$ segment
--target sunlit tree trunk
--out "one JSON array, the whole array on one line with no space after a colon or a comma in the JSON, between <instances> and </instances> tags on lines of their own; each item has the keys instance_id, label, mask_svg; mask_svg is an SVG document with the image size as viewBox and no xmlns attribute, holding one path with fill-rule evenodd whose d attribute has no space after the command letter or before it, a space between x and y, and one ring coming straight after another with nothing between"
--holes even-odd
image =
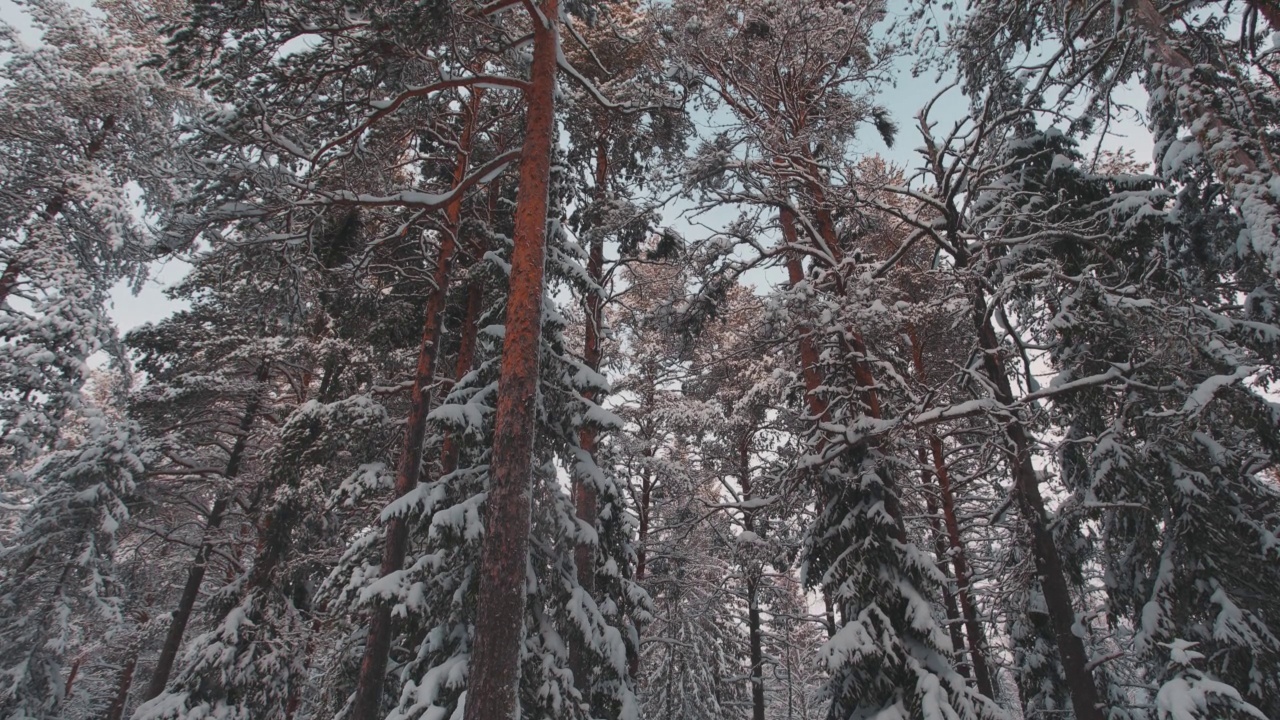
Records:
<instances>
[{"instance_id":1,"label":"sunlit tree trunk","mask_svg":"<svg viewBox=\"0 0 1280 720\"><path fill-rule=\"evenodd\" d=\"M555 141L554 100L559 50L558 0L541 0L532 16L533 50L530 82L526 92L527 106L524 143L520 162L509 292L502 352L485 528L480 561L476 621L464 720L515 720L519 705L519 661L522 643L531 514L532 477L542 315L551 157Z\"/></svg>"}]
</instances>

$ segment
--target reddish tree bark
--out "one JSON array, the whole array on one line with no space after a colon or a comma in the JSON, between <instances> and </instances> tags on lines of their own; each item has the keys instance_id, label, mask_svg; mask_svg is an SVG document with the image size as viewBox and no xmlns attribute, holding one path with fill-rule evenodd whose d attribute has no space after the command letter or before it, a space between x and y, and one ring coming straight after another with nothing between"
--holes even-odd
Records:
<instances>
[{"instance_id":1,"label":"reddish tree bark","mask_svg":"<svg viewBox=\"0 0 1280 720\"><path fill-rule=\"evenodd\" d=\"M981 356L982 371L990 382L993 398L1009 410L997 419L1013 451L1010 461L1013 484L1013 496L1021 515L1031 530L1034 562L1044 595L1076 720L1104 720L1098 693L1082 638L1074 633L1076 618L1064 569L1050 529L1049 517L1039 486L1039 478L1033 464L1033 441L1015 407L1015 398L998 338L995 332L983 286L976 280L969 285L971 319ZM942 200L949 219L945 231L950 243L940 243L952 256L956 270L962 272L969 268L971 260L967 241L959 235L959 213L954 204L954 196ZM1128 0L1132 2L1149 4L1149 0Z\"/></svg>"},{"instance_id":2,"label":"reddish tree bark","mask_svg":"<svg viewBox=\"0 0 1280 720\"><path fill-rule=\"evenodd\" d=\"M530 81L527 91L526 133L520 163L510 281L497 403L484 536L479 571L478 604L464 720L515 720L519 704L519 660L522 643L531 514L532 472L536 416L551 156L555 141L554 100L559 50L558 0L541 0L530 14L533 27L533 52Z\"/></svg>"},{"instance_id":3,"label":"reddish tree bark","mask_svg":"<svg viewBox=\"0 0 1280 720\"><path fill-rule=\"evenodd\" d=\"M116 692L106 712L105 720L121 720L125 711L129 692L132 684L138 658L137 650L131 653L122 669Z\"/></svg>"},{"instance_id":4,"label":"reddish tree bark","mask_svg":"<svg viewBox=\"0 0 1280 720\"><path fill-rule=\"evenodd\" d=\"M810 411L819 422L827 420L829 407L827 401L816 392L823 382L817 365L819 357L812 340L812 329L801 325L799 345L802 375L806 390L805 399ZM795 216L789 209L783 209L780 213L780 223L785 243L790 247L795 247L799 244ZM837 621L834 603L827 588L823 588L822 593L828 637L834 637L837 630ZM793 251L787 254L786 266L790 285L794 286L805 278L798 253ZM824 491L819 487L819 510L825 506L826 500Z\"/></svg>"},{"instance_id":5,"label":"reddish tree bark","mask_svg":"<svg viewBox=\"0 0 1280 720\"><path fill-rule=\"evenodd\" d=\"M952 575L949 565L948 550L948 542L939 517L939 509L933 496L926 492L924 494L930 525L934 533L935 553L938 559L937 566L939 570L946 578L951 579ZM963 653L966 647L962 627L962 617L955 596L948 587L943 587L943 599L947 620L947 626L955 653ZM921 472L924 486L930 484L932 474L927 466L927 452L923 447L918 449L918 458L922 468ZM968 666L960 665L956 668L964 678L970 678Z\"/></svg>"},{"instance_id":6,"label":"reddish tree bark","mask_svg":"<svg viewBox=\"0 0 1280 720\"><path fill-rule=\"evenodd\" d=\"M223 520L230 501L230 495L228 491L216 497L206 518L204 538L191 566L177 607L173 613L162 649L142 700L151 700L163 692L170 675L188 623L198 597L215 545L215 535ZM246 452L249 435L261 409L265 393L265 384L269 377L269 365L264 361L255 370L255 379L259 388L247 404L238 426L238 432L222 476L229 481L238 476Z\"/></svg>"},{"instance_id":7,"label":"reddish tree bark","mask_svg":"<svg viewBox=\"0 0 1280 720\"><path fill-rule=\"evenodd\" d=\"M433 276L433 287L426 304L422 335L410 397L410 405L393 488L394 498L401 498L419 485L421 479L422 449L430 406L430 389L434 379L441 333L442 319L460 227L461 201L461 196L445 207L445 227L442 233ZM351 710L351 720L378 720L392 635L391 603L379 600L373 609ZM388 521L380 577L402 571L407 552L409 519L399 514ZM482 90L476 90L472 97L454 168L453 187L459 187L466 174Z\"/></svg>"},{"instance_id":8,"label":"reddish tree bark","mask_svg":"<svg viewBox=\"0 0 1280 720\"><path fill-rule=\"evenodd\" d=\"M812 339L812 329L805 324L799 328L800 337L799 344L802 376L806 389L805 399L811 412L819 422L828 419L828 403L816 392L823 382L818 365L819 355ZM780 213L780 222L785 242L788 247L797 247L799 242L796 227L796 218L790 210L784 208ZM787 252L786 266L790 285L794 286L805 279L798 252Z\"/></svg>"},{"instance_id":9,"label":"reddish tree bark","mask_svg":"<svg viewBox=\"0 0 1280 720\"><path fill-rule=\"evenodd\" d=\"M882 417L882 410L865 343L860 333L847 327L840 340L853 356L853 367L855 378L862 390L863 400L868 416L878 419ZM824 380L817 366L819 354L812 340L812 328L801 326L800 351L803 378L806 386L806 398L811 410L820 421L828 418L828 405L816 392ZM889 478L883 477L888 492L884 499L888 512L895 522L895 538L905 545L907 538L900 503ZM780 219L784 240L788 247L797 247L799 242L795 216L789 209L782 209ZM819 235L830 235L820 239L830 251L835 262L840 263L842 255L836 241L834 226L830 221L820 222ZM794 286L804 278L798 252L788 252L786 264L790 283ZM834 280L837 292L843 292L843 279L837 275ZM820 209L818 214L823 215L827 211Z\"/></svg>"},{"instance_id":10,"label":"reddish tree bark","mask_svg":"<svg viewBox=\"0 0 1280 720\"><path fill-rule=\"evenodd\" d=\"M479 319L483 300L483 288L479 280L471 280L467 286L467 302L462 325L460 343L455 365L455 382L459 381L470 371L474 361ZM454 433L446 432L442 441L441 458L441 476L448 475L456 470L460 448Z\"/></svg>"},{"instance_id":11,"label":"reddish tree bark","mask_svg":"<svg viewBox=\"0 0 1280 720\"><path fill-rule=\"evenodd\" d=\"M929 437L930 454L932 458L933 474L939 487L942 504L943 521L950 550L949 554L957 583L957 594L968 640L968 648L978 689L985 697L994 698L994 688L985 656L985 639L972 596L971 576L956 513L955 496L941 438L935 433L930 432ZM914 327L908 327L907 335L911 345L913 362L917 375L922 382L926 381L926 371L923 358L923 345Z\"/></svg>"},{"instance_id":12,"label":"reddish tree bark","mask_svg":"<svg viewBox=\"0 0 1280 720\"><path fill-rule=\"evenodd\" d=\"M473 367L479 327L478 323L483 307L484 286L480 278L474 277L467 282L467 301L461 328L461 335L454 370L454 383L458 382L470 372ZM441 469L442 477L456 471L460 449L455 433L446 431L442 440L441 461ZM470 252L474 263L479 263L486 250L486 244L482 236L476 236L473 240ZM490 187L488 207L491 220L496 212L500 195L500 184L495 181Z\"/></svg>"},{"instance_id":13,"label":"reddish tree bark","mask_svg":"<svg viewBox=\"0 0 1280 720\"><path fill-rule=\"evenodd\" d=\"M70 697L72 692L75 680L77 679L79 670L85 658L84 653L75 658L72 664L63 690L64 694L63 697Z\"/></svg>"},{"instance_id":14,"label":"reddish tree bark","mask_svg":"<svg viewBox=\"0 0 1280 720\"><path fill-rule=\"evenodd\" d=\"M601 338L604 298L594 291L587 294L583 359L585 365L593 371L599 371L602 358ZM579 521L595 529L598 513L597 491L590 480L576 473L571 481L576 513ZM586 543L579 543L575 549L575 563L579 585L587 595L594 598L596 590L593 546ZM596 139L595 197L598 202L605 199L609 167L606 138L607 124ZM597 231L591 241L587 269L588 277L598 286L603 287L604 279L603 237ZM577 687L584 691L589 668L579 645L575 644L571 649L571 666ZM579 447L595 461L599 431L594 426L584 425L579 432ZM597 392L588 389L583 396L589 402L597 401Z\"/></svg>"}]
</instances>

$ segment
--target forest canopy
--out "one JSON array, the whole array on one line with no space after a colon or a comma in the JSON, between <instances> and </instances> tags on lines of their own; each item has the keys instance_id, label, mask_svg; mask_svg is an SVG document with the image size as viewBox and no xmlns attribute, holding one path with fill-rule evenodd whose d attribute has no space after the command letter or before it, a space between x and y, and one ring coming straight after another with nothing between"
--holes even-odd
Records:
<instances>
[{"instance_id":1,"label":"forest canopy","mask_svg":"<svg viewBox=\"0 0 1280 720\"><path fill-rule=\"evenodd\" d=\"M1265 0L662 0L13 0L0 42L0 720L1066 720L1269 720L1280 716L1280 2ZM151 323L124 323L111 296L148 286L163 265L184 268Z\"/></svg>"}]
</instances>

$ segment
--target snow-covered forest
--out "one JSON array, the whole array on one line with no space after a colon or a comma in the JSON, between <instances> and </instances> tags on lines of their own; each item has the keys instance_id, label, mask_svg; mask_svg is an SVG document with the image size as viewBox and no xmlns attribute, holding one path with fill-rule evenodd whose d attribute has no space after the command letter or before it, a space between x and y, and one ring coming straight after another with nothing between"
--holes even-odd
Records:
<instances>
[{"instance_id":1,"label":"snow-covered forest","mask_svg":"<svg viewBox=\"0 0 1280 720\"><path fill-rule=\"evenodd\" d=\"M0 46L0 720L1278 720L1280 703L1280 2L1260 0L176 0L17 0ZM154 284L159 267L181 269L149 324L122 324L110 298Z\"/></svg>"}]
</instances>

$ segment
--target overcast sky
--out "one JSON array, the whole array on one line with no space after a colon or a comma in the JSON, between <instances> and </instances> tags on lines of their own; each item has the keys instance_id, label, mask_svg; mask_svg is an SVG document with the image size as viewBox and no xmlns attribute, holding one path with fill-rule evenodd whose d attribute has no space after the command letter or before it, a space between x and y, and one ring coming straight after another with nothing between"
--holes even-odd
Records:
<instances>
[{"instance_id":1,"label":"overcast sky","mask_svg":"<svg viewBox=\"0 0 1280 720\"><path fill-rule=\"evenodd\" d=\"M917 78L911 76L906 58L899 63L895 86L887 89L877 101L886 107L900 129L895 147L888 147L870 126L860 133L861 150L868 154L880 154L896 165L910 168L919 160L914 150L920 145L914 117L923 104L939 92L944 84L931 75ZM163 295L163 289L181 278L188 267L180 261L171 260L155 264L152 277L136 296L123 283L112 292L112 314L123 333L143 323L160 320L179 307ZM1127 121L1112 129L1118 132L1104 145L1108 149L1132 148L1140 160L1149 160L1151 141L1139 123ZM0 19L17 29L21 38L29 44L37 44L41 39L20 7L11 0L0 0ZM957 90L952 90L935 106L934 115L941 128L963 115L967 101ZM682 222L673 209L666 221L688 236L695 237L708 231ZM737 211L727 210L700 217L701 222L713 226L735 216ZM1145 100L1140 91L1132 90L1125 99L1136 107L1145 108ZM777 280L770 275L760 274L747 280L763 285ZM88 8L92 4L86 0L68 0L71 5ZM899 2L891 2L891 8L901 7Z\"/></svg>"}]
</instances>

